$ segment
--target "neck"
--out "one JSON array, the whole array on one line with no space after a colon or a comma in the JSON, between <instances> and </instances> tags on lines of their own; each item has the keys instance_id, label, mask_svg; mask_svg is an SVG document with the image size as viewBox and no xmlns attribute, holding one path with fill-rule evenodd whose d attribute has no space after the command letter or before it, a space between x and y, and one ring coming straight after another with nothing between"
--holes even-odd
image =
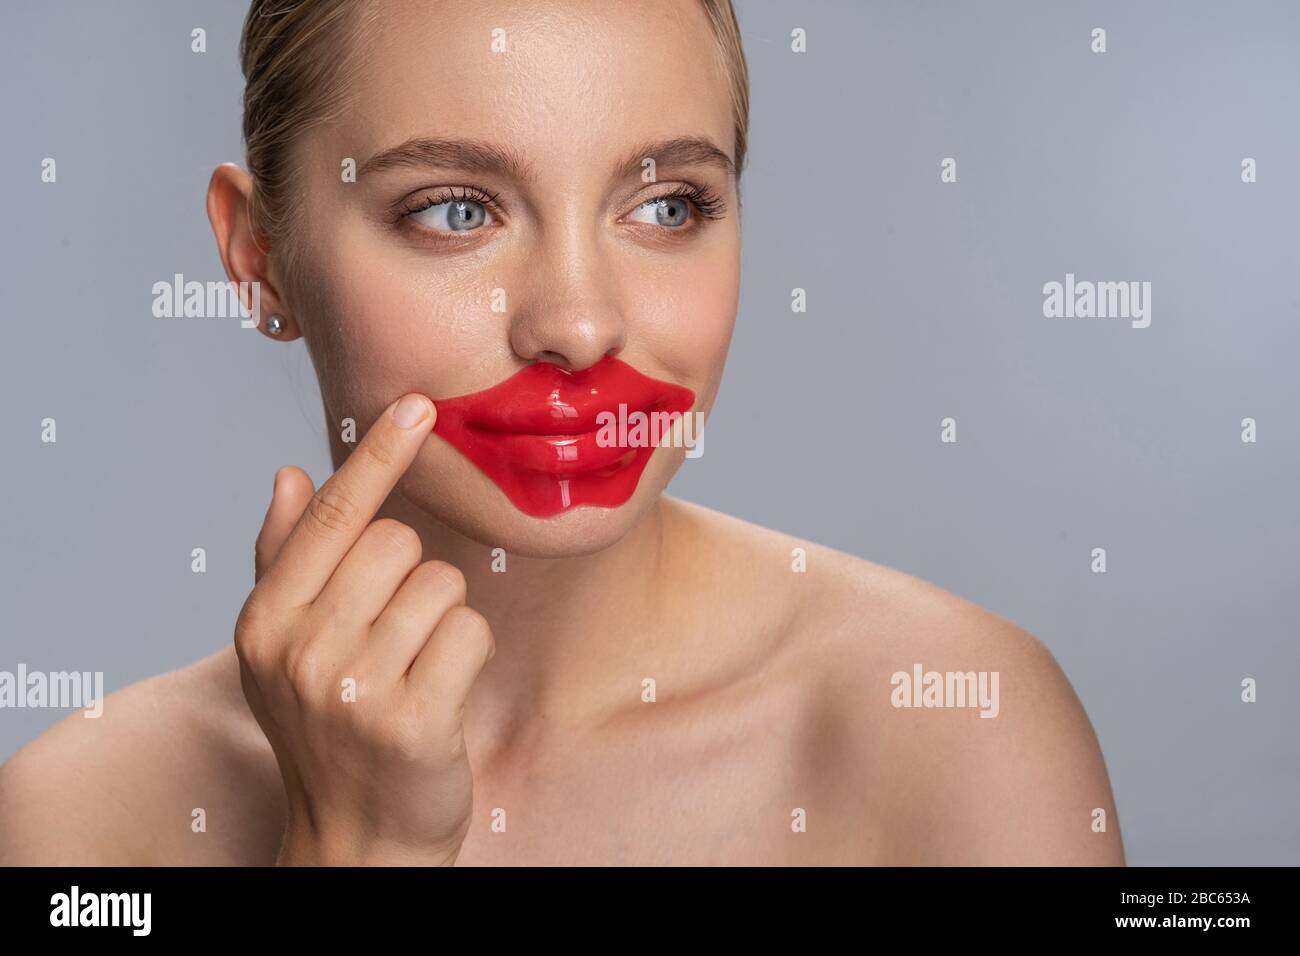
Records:
<instances>
[{"instance_id":1,"label":"neck","mask_svg":"<svg viewBox=\"0 0 1300 956\"><path fill-rule=\"evenodd\" d=\"M666 599L676 577L668 553L671 506L661 496L625 537L601 552L577 557L536 559L508 554L494 556L492 547L457 534L394 492L381 513L412 526L422 537L425 560L436 558L457 566L467 581L467 604L484 615L493 630L497 653L478 679L466 709L466 726L477 723L487 737L505 741L520 726L544 721L554 728L586 725L596 716L638 702L643 678L660 672L673 635L682 631L665 625Z\"/></svg>"}]
</instances>

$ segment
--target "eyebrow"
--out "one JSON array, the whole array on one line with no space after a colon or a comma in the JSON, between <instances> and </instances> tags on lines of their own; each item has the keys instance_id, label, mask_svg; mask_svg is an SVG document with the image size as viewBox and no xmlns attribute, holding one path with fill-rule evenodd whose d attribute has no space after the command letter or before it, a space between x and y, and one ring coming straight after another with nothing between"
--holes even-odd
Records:
<instances>
[{"instance_id":1,"label":"eyebrow","mask_svg":"<svg viewBox=\"0 0 1300 956\"><path fill-rule=\"evenodd\" d=\"M469 171L494 173L523 182L536 181L535 168L516 151L508 147L481 141L417 137L378 153L367 160L360 169L361 175L393 168L431 166ZM730 156L705 136L682 136L643 143L614 168L619 178L640 175L645 158L653 159L657 166L676 167L694 165L710 166L724 170L730 177L735 178L735 165Z\"/></svg>"}]
</instances>

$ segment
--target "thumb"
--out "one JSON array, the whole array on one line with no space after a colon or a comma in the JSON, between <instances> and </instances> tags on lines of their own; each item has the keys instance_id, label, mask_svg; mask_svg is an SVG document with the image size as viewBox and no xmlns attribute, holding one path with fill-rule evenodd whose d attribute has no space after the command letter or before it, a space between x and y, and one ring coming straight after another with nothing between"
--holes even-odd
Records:
<instances>
[{"instance_id":1,"label":"thumb","mask_svg":"<svg viewBox=\"0 0 1300 956\"><path fill-rule=\"evenodd\" d=\"M276 558L283 544L298 521L315 491L312 479L303 469L292 466L287 466L276 472L273 495L255 544L255 581L260 580Z\"/></svg>"}]
</instances>

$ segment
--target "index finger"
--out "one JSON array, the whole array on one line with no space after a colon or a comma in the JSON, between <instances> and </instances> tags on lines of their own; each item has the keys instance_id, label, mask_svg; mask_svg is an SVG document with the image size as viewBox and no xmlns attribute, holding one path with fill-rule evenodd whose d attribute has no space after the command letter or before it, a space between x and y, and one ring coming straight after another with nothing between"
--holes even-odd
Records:
<instances>
[{"instance_id":1,"label":"index finger","mask_svg":"<svg viewBox=\"0 0 1300 956\"><path fill-rule=\"evenodd\" d=\"M306 606L316 598L337 566L368 525L431 432L437 412L430 398L411 392L384 410L340 468L315 492L259 585L270 600L281 605Z\"/></svg>"}]
</instances>

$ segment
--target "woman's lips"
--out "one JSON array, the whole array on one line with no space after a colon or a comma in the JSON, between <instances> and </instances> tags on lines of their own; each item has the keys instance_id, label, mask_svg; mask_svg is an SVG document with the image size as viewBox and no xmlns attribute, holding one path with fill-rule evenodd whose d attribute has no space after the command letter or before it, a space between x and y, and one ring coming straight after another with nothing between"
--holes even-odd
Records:
<instances>
[{"instance_id":1,"label":"woman's lips","mask_svg":"<svg viewBox=\"0 0 1300 956\"><path fill-rule=\"evenodd\" d=\"M607 356L585 370L571 371L549 362L527 366L503 382L483 391L434 402L439 410L434 430L492 479L522 512L544 518L580 505L618 507L631 497L655 447L607 441L613 433L602 414L629 417L659 413L686 414L695 400L691 389L647 377L620 360Z\"/></svg>"}]
</instances>

